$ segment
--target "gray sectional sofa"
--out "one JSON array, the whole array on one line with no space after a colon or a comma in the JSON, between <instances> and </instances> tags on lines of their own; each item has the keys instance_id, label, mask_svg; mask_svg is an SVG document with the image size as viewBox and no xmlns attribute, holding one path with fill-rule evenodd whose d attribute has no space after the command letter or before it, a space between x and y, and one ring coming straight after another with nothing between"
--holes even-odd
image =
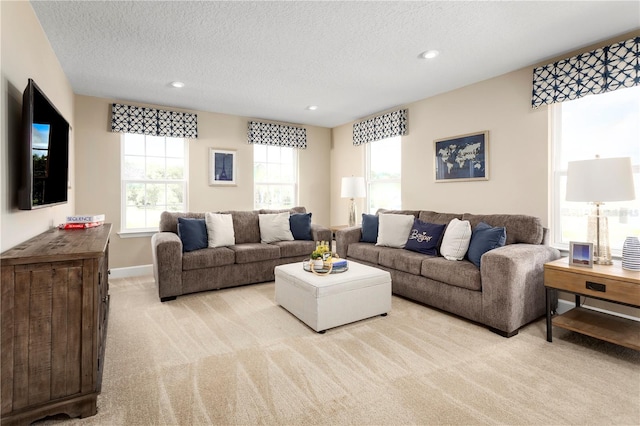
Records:
<instances>
[{"instance_id":1,"label":"gray sectional sofa","mask_svg":"<svg viewBox=\"0 0 640 426\"><path fill-rule=\"evenodd\" d=\"M441 256L431 256L400 248L382 247L370 242L361 242L362 232L361 225L336 231L337 254L342 257L389 271L392 279L392 290L394 294L437 308L485 325L495 332L508 338L518 333L519 328L545 314L545 293L543 281L543 264L561 257L559 251L548 245L547 232L538 218L521 215L485 215L440 213L431 211L381 211L376 214L403 214L412 215L424 222L446 225L454 218L469 221L472 228L482 221L491 226L506 228L506 244L485 253L481 258L480 269L468 260L448 260Z\"/></svg>"},{"instance_id":2,"label":"gray sectional sofa","mask_svg":"<svg viewBox=\"0 0 640 426\"><path fill-rule=\"evenodd\" d=\"M204 219L206 213L184 213L162 212L158 233L154 234L151 241L152 248L154 277L158 287L158 293L161 301L171 300L181 295L202 291L254 283L274 281L274 266L305 260L315 248L315 241L330 241L332 232L327 228L311 223L311 240L280 241L269 243L261 243L259 214L269 214L285 212L296 213L306 213L305 207L298 207L288 210L228 211L232 216L236 244L227 247L207 248L183 252L183 245L178 233L178 217Z\"/></svg>"}]
</instances>

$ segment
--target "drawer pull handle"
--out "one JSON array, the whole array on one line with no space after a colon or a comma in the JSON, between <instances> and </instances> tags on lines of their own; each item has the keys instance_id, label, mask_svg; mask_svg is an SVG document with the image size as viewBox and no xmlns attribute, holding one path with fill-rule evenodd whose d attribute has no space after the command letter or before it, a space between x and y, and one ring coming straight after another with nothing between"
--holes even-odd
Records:
<instances>
[{"instance_id":1,"label":"drawer pull handle","mask_svg":"<svg viewBox=\"0 0 640 426\"><path fill-rule=\"evenodd\" d=\"M606 285L598 283L587 281L586 282L586 288L590 290L601 292L606 292Z\"/></svg>"}]
</instances>

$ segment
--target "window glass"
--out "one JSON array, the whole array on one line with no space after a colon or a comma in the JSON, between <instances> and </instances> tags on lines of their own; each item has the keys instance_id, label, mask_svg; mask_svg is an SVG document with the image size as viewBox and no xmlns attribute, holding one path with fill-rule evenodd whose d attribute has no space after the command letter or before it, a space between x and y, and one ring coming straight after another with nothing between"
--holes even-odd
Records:
<instances>
[{"instance_id":1,"label":"window glass","mask_svg":"<svg viewBox=\"0 0 640 426\"><path fill-rule=\"evenodd\" d=\"M401 137L398 136L366 144L367 196L367 204L366 210L373 215L379 208L392 209L401 209Z\"/></svg>"},{"instance_id":2,"label":"window glass","mask_svg":"<svg viewBox=\"0 0 640 426\"><path fill-rule=\"evenodd\" d=\"M633 167L636 196L634 201L608 202L601 206L601 213L607 217L609 232L609 241L612 254L619 255L626 236L640 235L640 85L602 94L588 96L552 106L553 121L553 145L552 222L554 244L561 248L568 248L570 241L587 241L587 217L593 207L585 203L566 201L566 170L569 161L592 159L598 155L602 158L621 157L630 157Z\"/></svg>"},{"instance_id":3,"label":"window glass","mask_svg":"<svg viewBox=\"0 0 640 426\"><path fill-rule=\"evenodd\" d=\"M254 209L282 209L297 206L297 153L295 148L254 144Z\"/></svg>"},{"instance_id":4,"label":"window glass","mask_svg":"<svg viewBox=\"0 0 640 426\"><path fill-rule=\"evenodd\" d=\"M123 134L122 139L122 208L121 231L153 231L158 229L160 214L164 211L187 211L186 198L186 174L187 157L185 140L181 138L157 137L135 134Z\"/></svg>"}]
</instances>

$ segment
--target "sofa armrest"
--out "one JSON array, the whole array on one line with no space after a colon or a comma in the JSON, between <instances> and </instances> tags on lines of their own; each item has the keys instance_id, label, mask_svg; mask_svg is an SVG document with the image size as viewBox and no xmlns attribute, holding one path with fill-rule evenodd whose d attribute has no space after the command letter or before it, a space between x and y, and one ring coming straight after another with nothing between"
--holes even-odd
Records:
<instances>
[{"instance_id":1,"label":"sofa armrest","mask_svg":"<svg viewBox=\"0 0 640 426\"><path fill-rule=\"evenodd\" d=\"M481 274L484 323L508 336L515 334L520 327L543 315L545 310L544 264L560 258L560 253L557 249L544 245L522 244L511 244L485 253L481 259Z\"/></svg>"},{"instance_id":2,"label":"sofa armrest","mask_svg":"<svg viewBox=\"0 0 640 426\"><path fill-rule=\"evenodd\" d=\"M349 244L356 243L360 241L362 233L361 230L361 226L355 226L338 230L335 235L336 243L336 251L338 255L342 258L346 258Z\"/></svg>"},{"instance_id":3,"label":"sofa armrest","mask_svg":"<svg viewBox=\"0 0 640 426\"><path fill-rule=\"evenodd\" d=\"M312 241L332 241L332 234L330 229L324 226L312 223L311 226Z\"/></svg>"},{"instance_id":4,"label":"sofa armrest","mask_svg":"<svg viewBox=\"0 0 640 426\"><path fill-rule=\"evenodd\" d=\"M160 299L171 298L183 294L182 285L182 252L183 248L182 243L178 235L172 232L158 232L153 235L151 239L154 278L158 287L158 292Z\"/></svg>"}]
</instances>

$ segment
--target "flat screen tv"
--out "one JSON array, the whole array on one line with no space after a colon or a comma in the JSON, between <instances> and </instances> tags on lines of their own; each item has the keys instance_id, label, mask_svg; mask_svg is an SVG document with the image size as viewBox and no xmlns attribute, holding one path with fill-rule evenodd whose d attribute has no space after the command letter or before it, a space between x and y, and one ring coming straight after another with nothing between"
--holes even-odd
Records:
<instances>
[{"instance_id":1,"label":"flat screen tv","mask_svg":"<svg viewBox=\"0 0 640 426\"><path fill-rule=\"evenodd\" d=\"M22 116L23 136L20 149L21 181L18 196L19 209L28 210L61 204L68 202L69 127L68 123L33 80L29 79L28 84L23 94L23 112Z\"/></svg>"}]
</instances>

